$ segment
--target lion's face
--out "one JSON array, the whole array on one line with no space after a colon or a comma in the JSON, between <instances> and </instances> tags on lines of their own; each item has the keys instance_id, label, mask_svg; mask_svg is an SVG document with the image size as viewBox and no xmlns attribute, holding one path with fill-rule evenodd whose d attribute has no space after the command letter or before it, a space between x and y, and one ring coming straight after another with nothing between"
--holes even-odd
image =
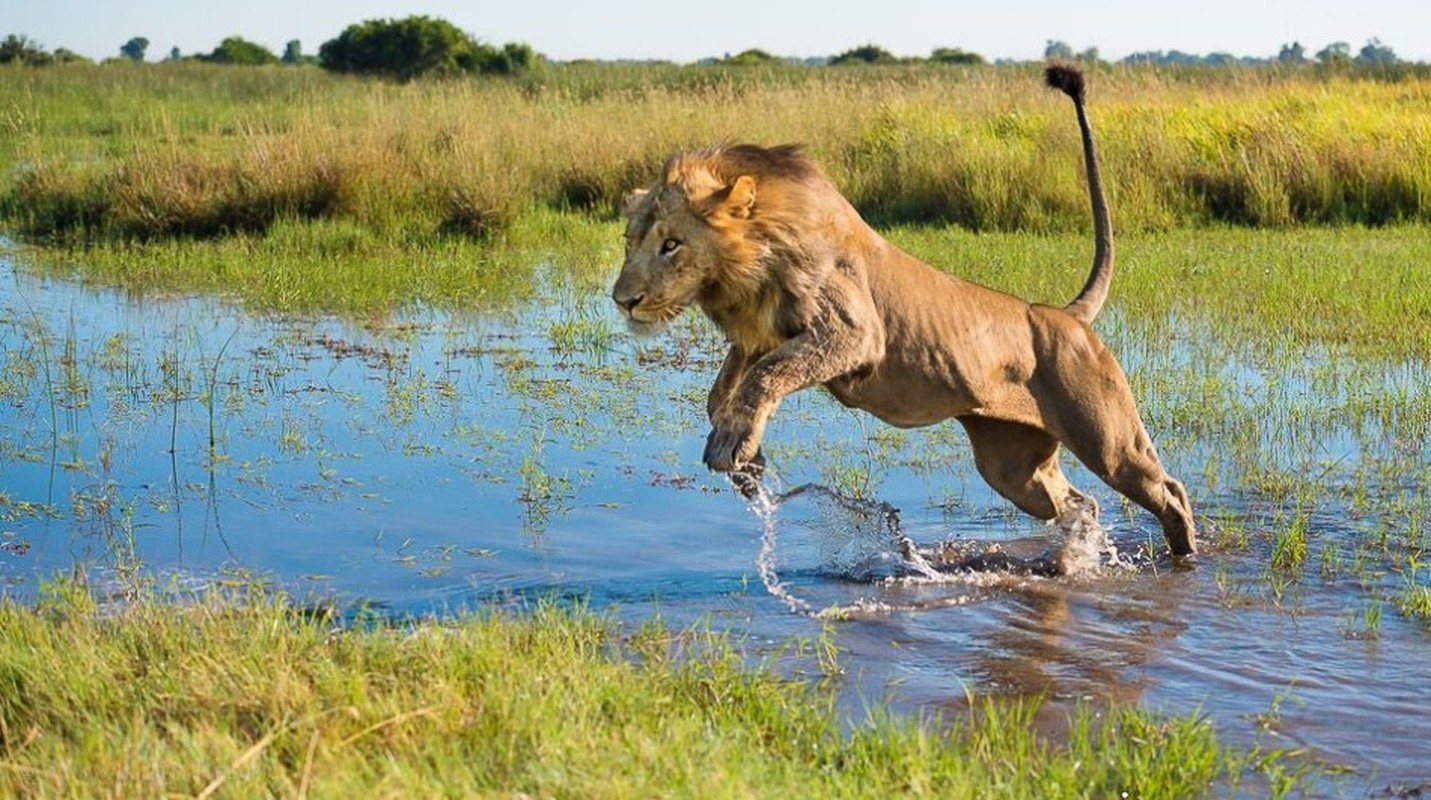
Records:
<instances>
[{"instance_id":1,"label":"lion's face","mask_svg":"<svg viewBox=\"0 0 1431 800\"><path fill-rule=\"evenodd\" d=\"M638 334L654 333L696 300L703 290L721 279L724 268L735 260L745 258L743 228L754 198L753 180L742 177L729 186L712 185L693 194L692 187L661 184L651 190L633 192L626 201L625 259L611 296L627 317L629 327Z\"/></svg>"}]
</instances>

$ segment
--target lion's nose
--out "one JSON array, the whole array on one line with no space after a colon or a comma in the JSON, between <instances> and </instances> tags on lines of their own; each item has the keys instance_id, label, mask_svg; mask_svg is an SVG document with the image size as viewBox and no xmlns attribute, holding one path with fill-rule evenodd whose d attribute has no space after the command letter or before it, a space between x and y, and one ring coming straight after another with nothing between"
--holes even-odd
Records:
<instances>
[{"instance_id":1,"label":"lion's nose","mask_svg":"<svg viewBox=\"0 0 1431 800\"><path fill-rule=\"evenodd\" d=\"M644 294L638 294L634 296L625 298L618 296L614 297L615 302L625 310L629 314L637 307L644 298Z\"/></svg>"}]
</instances>

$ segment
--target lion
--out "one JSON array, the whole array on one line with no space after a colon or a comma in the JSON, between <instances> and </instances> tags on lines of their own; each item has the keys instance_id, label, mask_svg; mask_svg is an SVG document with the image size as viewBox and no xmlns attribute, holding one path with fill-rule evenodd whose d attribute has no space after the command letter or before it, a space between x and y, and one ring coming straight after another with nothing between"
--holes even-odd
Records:
<instances>
[{"instance_id":1,"label":"lion","mask_svg":"<svg viewBox=\"0 0 1431 800\"><path fill-rule=\"evenodd\" d=\"M768 422L785 395L822 385L840 402L901 428L923 427L954 417L967 431L978 472L999 494L1030 515L1047 521L1094 501L1071 486L1060 468L1058 452L1062 444L1105 483L1158 518L1171 554L1182 559L1196 554L1196 530L1186 488L1163 469L1119 363L1091 327L1108 294L1114 263L1112 228L1085 102L1084 75L1070 66L1046 68L1045 83L1072 98L1080 130L1094 223L1094 261L1081 292L1063 308L1029 302L939 271L890 244L869 226L812 159L798 146L724 145L676 153L666 160L660 180L626 198L625 257L611 296L636 334L652 333L694 303L721 329L731 345L709 393L707 411L711 427L702 458L713 471L757 471L765 462L759 448Z\"/></svg>"}]
</instances>

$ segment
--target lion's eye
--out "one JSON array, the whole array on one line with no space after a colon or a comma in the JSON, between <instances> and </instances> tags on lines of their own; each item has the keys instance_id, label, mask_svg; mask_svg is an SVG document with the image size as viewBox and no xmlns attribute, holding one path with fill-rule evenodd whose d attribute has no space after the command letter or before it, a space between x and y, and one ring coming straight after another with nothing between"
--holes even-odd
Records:
<instances>
[{"instance_id":1,"label":"lion's eye","mask_svg":"<svg viewBox=\"0 0 1431 800\"><path fill-rule=\"evenodd\" d=\"M667 238L662 243L660 247L660 254L664 256L672 254L681 247L681 242L672 238Z\"/></svg>"}]
</instances>

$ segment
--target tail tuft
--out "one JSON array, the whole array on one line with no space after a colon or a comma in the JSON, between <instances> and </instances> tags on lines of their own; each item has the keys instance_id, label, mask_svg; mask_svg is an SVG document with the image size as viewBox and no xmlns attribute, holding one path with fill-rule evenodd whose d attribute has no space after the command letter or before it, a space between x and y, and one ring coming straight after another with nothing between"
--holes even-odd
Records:
<instances>
[{"instance_id":1,"label":"tail tuft","mask_svg":"<svg viewBox=\"0 0 1431 800\"><path fill-rule=\"evenodd\" d=\"M1083 102L1085 89L1085 81L1082 72L1076 67L1066 64L1052 64L1045 69L1045 82L1048 87L1061 91L1077 102Z\"/></svg>"}]
</instances>

